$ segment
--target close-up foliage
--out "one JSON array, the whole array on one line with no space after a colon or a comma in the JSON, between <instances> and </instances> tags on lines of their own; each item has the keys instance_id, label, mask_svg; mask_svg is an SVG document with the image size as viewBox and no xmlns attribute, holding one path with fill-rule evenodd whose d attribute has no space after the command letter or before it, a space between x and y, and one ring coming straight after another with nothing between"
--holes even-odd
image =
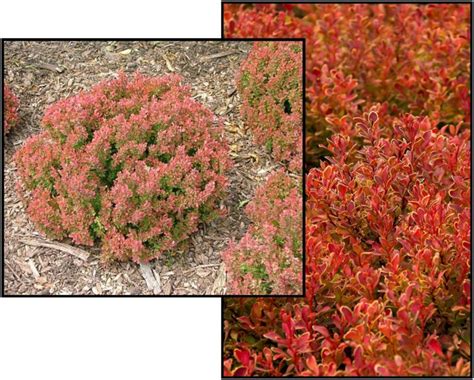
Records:
<instances>
[{"instance_id":1,"label":"close-up foliage","mask_svg":"<svg viewBox=\"0 0 474 380\"><path fill-rule=\"evenodd\" d=\"M129 78L122 73L117 79L102 82L91 89L55 103L46 109L40 133L29 138L15 156L20 181L18 187L27 206L27 212L37 228L49 237L57 239L70 238L74 243L89 246L99 243L104 259L132 260L136 262L146 262L183 243L197 228L199 222L212 219L220 212L219 205L227 186L226 172L230 166L227 144L223 138L221 122L209 110L191 98L189 88L182 85L180 76L146 77L139 74Z\"/></svg>"},{"instance_id":2,"label":"close-up foliage","mask_svg":"<svg viewBox=\"0 0 474 380\"><path fill-rule=\"evenodd\" d=\"M224 376L469 376L471 355L471 240L470 51L470 5L452 4L421 5L393 4L328 4L246 5L227 4L224 8L225 37L307 37L306 76L306 242L305 297L293 299L261 298L229 299L224 302Z\"/></svg>"}]
</instances>

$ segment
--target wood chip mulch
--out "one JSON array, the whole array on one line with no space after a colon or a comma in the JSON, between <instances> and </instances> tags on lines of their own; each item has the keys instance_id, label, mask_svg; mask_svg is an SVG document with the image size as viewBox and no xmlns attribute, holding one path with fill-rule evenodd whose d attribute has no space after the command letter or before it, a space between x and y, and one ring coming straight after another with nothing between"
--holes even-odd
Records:
<instances>
[{"instance_id":1,"label":"wood chip mulch","mask_svg":"<svg viewBox=\"0 0 474 380\"><path fill-rule=\"evenodd\" d=\"M230 41L204 41L188 42L158 41L70 42L12 41L5 43L4 58L5 81L20 100L20 124L9 133L4 142L4 290L7 295L214 295L225 294L225 275L220 253L227 245L230 239L240 239L247 229L248 221L243 212L243 205L252 198L256 188L276 166L264 149L253 144L250 134L239 117L240 100L234 82L236 72L252 46L250 42ZM188 251L168 253L146 266L129 263L101 264L98 248L84 248L91 254L85 259L59 249L33 244L44 238L36 231L15 191L16 171L12 156L28 137L38 132L45 107L58 100L88 89L98 82L115 76L121 70L131 74L138 70L144 74L156 76L172 72L182 75L186 84L192 87L193 97L210 108L215 113L223 118L234 166L229 174L230 186L225 203L229 215L201 227L191 238Z\"/></svg>"}]
</instances>

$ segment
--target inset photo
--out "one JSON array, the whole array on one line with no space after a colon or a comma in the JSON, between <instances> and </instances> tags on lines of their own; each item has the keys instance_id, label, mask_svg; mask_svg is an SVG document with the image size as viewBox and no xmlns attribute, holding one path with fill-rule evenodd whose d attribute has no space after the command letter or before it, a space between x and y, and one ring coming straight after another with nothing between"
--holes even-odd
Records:
<instances>
[{"instance_id":1,"label":"inset photo","mask_svg":"<svg viewBox=\"0 0 474 380\"><path fill-rule=\"evenodd\" d=\"M312 377L465 377L472 378L472 253L471 246L472 218L471 84L472 74L472 3L381 3L367 2L313 3L293 1L260 4L228 2L222 5L222 37L250 39L272 37L305 38L305 146L304 153L305 199L305 298L226 298L223 302L222 377Z\"/></svg>"},{"instance_id":2,"label":"inset photo","mask_svg":"<svg viewBox=\"0 0 474 380\"><path fill-rule=\"evenodd\" d=\"M213 40L3 40L3 108L4 200L3 295L8 296L280 296L303 296L303 66L304 46L303 39Z\"/></svg>"}]
</instances>

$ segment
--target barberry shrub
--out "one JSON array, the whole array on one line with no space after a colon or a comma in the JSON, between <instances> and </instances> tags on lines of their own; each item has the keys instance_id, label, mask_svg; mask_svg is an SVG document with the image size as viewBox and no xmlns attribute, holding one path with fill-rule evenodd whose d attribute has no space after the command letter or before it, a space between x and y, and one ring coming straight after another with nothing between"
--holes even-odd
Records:
<instances>
[{"instance_id":1,"label":"barberry shrub","mask_svg":"<svg viewBox=\"0 0 474 380\"><path fill-rule=\"evenodd\" d=\"M304 299L240 298L226 300L224 311L224 375L232 376L470 376L471 255L470 152L469 44L470 36L469 5L376 5L360 4L328 5L300 4L243 6L226 4L224 13L226 36L265 37L307 37L307 127L306 156L310 161L306 184L306 295Z\"/></svg>"},{"instance_id":2,"label":"barberry shrub","mask_svg":"<svg viewBox=\"0 0 474 380\"><path fill-rule=\"evenodd\" d=\"M12 128L18 124L19 118L18 113L19 101L18 99L7 85L3 85L3 98L4 120L4 125L3 134L6 135Z\"/></svg>"},{"instance_id":3,"label":"barberry shrub","mask_svg":"<svg viewBox=\"0 0 474 380\"><path fill-rule=\"evenodd\" d=\"M356 142L341 134L335 134L327 145L333 156L319 168L311 170L307 177L306 282L306 296L304 300L235 299L226 302L225 319L224 374L231 376L362 376L469 375L470 335L470 169L469 130L460 131L454 127L439 131L429 119L409 115L393 125L393 135L390 139L381 137L378 114L373 110L357 121L356 128L364 143L364 148L355 151Z\"/></svg>"},{"instance_id":4,"label":"barberry shrub","mask_svg":"<svg viewBox=\"0 0 474 380\"><path fill-rule=\"evenodd\" d=\"M26 203L29 216L38 228L51 238L62 239L68 237L75 243L90 246L97 244L101 246L104 259L132 260L136 262L145 262L160 256L163 252L177 248L197 227L199 222L213 218L219 210L218 204L223 197L227 184L225 173L230 165L227 142L222 138L222 126L210 111L190 97L189 88L182 85L180 76L146 77L138 74L129 79L122 73L118 78L100 83L88 91L55 103L46 110L42 123L43 132L30 138L15 156L20 181L18 185Z\"/></svg>"},{"instance_id":5,"label":"barberry shrub","mask_svg":"<svg viewBox=\"0 0 474 380\"><path fill-rule=\"evenodd\" d=\"M289 37L306 38L306 87L307 91L306 150L306 162L311 166L318 166L321 158L328 154L324 142L334 132L344 131L350 118L380 103L386 114L379 113L380 119L397 117L401 113L429 116L431 121L438 126L461 123L463 128L469 128L471 115L470 98L470 6L466 4L431 4L427 5L401 4L260 4L256 6L225 4L224 9L225 37Z\"/></svg>"},{"instance_id":6,"label":"barberry shrub","mask_svg":"<svg viewBox=\"0 0 474 380\"><path fill-rule=\"evenodd\" d=\"M294 170L301 171L302 155L302 133L303 129L302 110L302 65L303 59L301 42L260 42L255 42L253 47L246 59L242 64L236 80L238 89L242 100L241 113L245 122L250 129L256 143L264 146L274 157L278 161L288 162L294 160L291 165Z\"/></svg>"},{"instance_id":7,"label":"barberry shrub","mask_svg":"<svg viewBox=\"0 0 474 380\"><path fill-rule=\"evenodd\" d=\"M285 170L281 169L269 175L268 179L256 190L255 196L246 207L245 211L251 221L248 231L238 243L232 242L223 253L223 260L226 266L228 293L235 295L261 295L265 294L286 295L301 295L303 286L302 269L302 201L301 178L288 175Z\"/></svg>"}]
</instances>

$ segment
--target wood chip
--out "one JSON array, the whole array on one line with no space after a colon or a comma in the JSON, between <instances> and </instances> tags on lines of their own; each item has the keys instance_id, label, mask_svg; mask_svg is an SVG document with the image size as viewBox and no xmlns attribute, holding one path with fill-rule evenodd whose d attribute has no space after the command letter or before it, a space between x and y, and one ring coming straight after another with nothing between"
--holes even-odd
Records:
<instances>
[{"instance_id":1,"label":"wood chip","mask_svg":"<svg viewBox=\"0 0 474 380\"><path fill-rule=\"evenodd\" d=\"M41 276L40 275L37 269L33 260L31 259L27 261L30 268L34 278L37 279Z\"/></svg>"},{"instance_id":2,"label":"wood chip","mask_svg":"<svg viewBox=\"0 0 474 380\"><path fill-rule=\"evenodd\" d=\"M170 282L167 282L163 287L163 294L166 295L170 295L172 290L172 287Z\"/></svg>"},{"instance_id":3,"label":"wood chip","mask_svg":"<svg viewBox=\"0 0 474 380\"><path fill-rule=\"evenodd\" d=\"M142 275L146 282L147 286L149 290L152 290L155 295L160 293L161 289L160 278L156 271L152 271L151 267L147 264L140 264L140 271Z\"/></svg>"},{"instance_id":4,"label":"wood chip","mask_svg":"<svg viewBox=\"0 0 474 380\"><path fill-rule=\"evenodd\" d=\"M211 272L210 270L207 270L199 268L199 269L196 270L196 273L199 277L203 278L208 276Z\"/></svg>"},{"instance_id":5,"label":"wood chip","mask_svg":"<svg viewBox=\"0 0 474 380\"><path fill-rule=\"evenodd\" d=\"M164 54L162 54L162 56L165 61L167 67L169 71L174 72L175 70L167 56Z\"/></svg>"},{"instance_id":6,"label":"wood chip","mask_svg":"<svg viewBox=\"0 0 474 380\"><path fill-rule=\"evenodd\" d=\"M90 254L86 251L66 244L54 242L47 241L42 239L30 238L23 238L25 239L20 239L20 243L21 242L27 245L38 247L45 247L54 249L70 254L83 260L86 262Z\"/></svg>"},{"instance_id":7,"label":"wood chip","mask_svg":"<svg viewBox=\"0 0 474 380\"><path fill-rule=\"evenodd\" d=\"M206 294L222 294L220 295L226 294L226 277L225 268L224 264L221 264L219 269L219 273L211 288L207 290Z\"/></svg>"},{"instance_id":8,"label":"wood chip","mask_svg":"<svg viewBox=\"0 0 474 380\"><path fill-rule=\"evenodd\" d=\"M233 51L227 51L221 52L214 54L206 56L200 58L200 61L203 62L211 60L225 57L231 55L235 54L239 54L239 51L235 51L231 50Z\"/></svg>"},{"instance_id":9,"label":"wood chip","mask_svg":"<svg viewBox=\"0 0 474 380\"><path fill-rule=\"evenodd\" d=\"M47 70L59 73L63 73L65 69L57 65L53 64L46 63L40 62L30 62L30 65L35 67L38 68Z\"/></svg>"}]
</instances>

